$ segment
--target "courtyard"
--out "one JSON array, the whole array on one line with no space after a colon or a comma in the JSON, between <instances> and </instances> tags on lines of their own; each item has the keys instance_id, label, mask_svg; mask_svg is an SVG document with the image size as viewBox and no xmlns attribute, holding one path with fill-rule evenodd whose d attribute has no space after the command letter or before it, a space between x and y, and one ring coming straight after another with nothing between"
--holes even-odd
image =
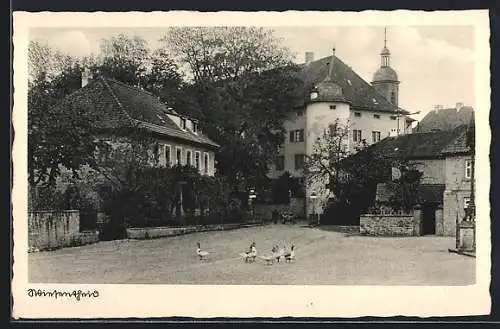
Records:
<instances>
[{"instance_id":1,"label":"courtyard","mask_svg":"<svg viewBox=\"0 0 500 329\"><path fill-rule=\"evenodd\" d=\"M284 284L301 285L466 285L475 283L475 258L449 253L448 249L454 247L455 239L451 237L432 236L391 238L383 237L371 237L335 232L319 228L311 228L298 225L282 225L278 224L224 231L196 233L172 237L148 240L130 240L108 241L85 246L29 254L29 281L33 283L152 284L234 284L255 285L262 284L279 285ZM273 245L296 245L296 259L291 263L282 262L267 266L258 256L254 263L245 263L238 254L247 250L251 241L255 241L259 255L269 254ZM196 255L196 242L201 244L202 249L209 252L207 259L201 260Z\"/></svg>"}]
</instances>

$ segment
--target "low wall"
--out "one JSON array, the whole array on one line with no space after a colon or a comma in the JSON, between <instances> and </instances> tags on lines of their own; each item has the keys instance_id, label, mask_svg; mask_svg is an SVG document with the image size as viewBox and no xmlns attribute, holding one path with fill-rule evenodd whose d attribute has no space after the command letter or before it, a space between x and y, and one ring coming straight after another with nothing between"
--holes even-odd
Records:
<instances>
[{"instance_id":1,"label":"low wall","mask_svg":"<svg viewBox=\"0 0 500 329\"><path fill-rule=\"evenodd\" d=\"M246 227L259 226L263 223L248 223L244 224L238 223L233 224L219 224L198 226L180 227L160 227L138 228L126 228L128 239L149 239L165 237L182 235L191 233L211 231L215 231L228 230Z\"/></svg>"},{"instance_id":2,"label":"low wall","mask_svg":"<svg viewBox=\"0 0 500 329\"><path fill-rule=\"evenodd\" d=\"M360 215L360 225L359 229L361 234L379 236L420 236L420 218L414 215L402 215L370 214Z\"/></svg>"},{"instance_id":3,"label":"low wall","mask_svg":"<svg viewBox=\"0 0 500 329\"><path fill-rule=\"evenodd\" d=\"M63 247L71 245L75 237L79 232L79 211L75 210L69 210L67 211L36 211L28 213L28 232L29 236L28 241L28 245L30 249L49 249Z\"/></svg>"},{"instance_id":4,"label":"low wall","mask_svg":"<svg viewBox=\"0 0 500 329\"><path fill-rule=\"evenodd\" d=\"M355 233L359 233L360 231L360 226L356 225L321 225L320 228L329 231L344 233L351 233L349 234Z\"/></svg>"},{"instance_id":5,"label":"low wall","mask_svg":"<svg viewBox=\"0 0 500 329\"><path fill-rule=\"evenodd\" d=\"M97 231L82 231L84 232L80 232L74 236L72 246L78 246L90 244L95 243L99 241L99 232Z\"/></svg>"}]
</instances>

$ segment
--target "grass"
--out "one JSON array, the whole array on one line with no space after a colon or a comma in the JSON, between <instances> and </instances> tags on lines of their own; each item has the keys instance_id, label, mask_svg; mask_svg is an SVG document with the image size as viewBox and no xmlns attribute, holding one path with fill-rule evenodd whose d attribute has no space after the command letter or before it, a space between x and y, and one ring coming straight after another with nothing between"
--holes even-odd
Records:
<instances>
[{"instance_id":1,"label":"grass","mask_svg":"<svg viewBox=\"0 0 500 329\"><path fill-rule=\"evenodd\" d=\"M194 233L180 236L150 240L126 240L102 242L91 245L29 254L29 281L35 283L71 283L116 284L120 283L135 284L146 283L157 284L273 284L390 285L462 285L473 284L475 280L475 259L448 252L454 245L454 238L430 236L422 237L390 238L366 237L295 225L281 225L277 224L227 231ZM296 245L296 260L292 263L278 263L268 267L259 257L255 263L246 264L238 254L248 249L252 241L256 242L259 255L269 253L273 245ZM199 260L195 253L197 241L201 243L203 249L211 252L206 260Z\"/></svg>"}]
</instances>

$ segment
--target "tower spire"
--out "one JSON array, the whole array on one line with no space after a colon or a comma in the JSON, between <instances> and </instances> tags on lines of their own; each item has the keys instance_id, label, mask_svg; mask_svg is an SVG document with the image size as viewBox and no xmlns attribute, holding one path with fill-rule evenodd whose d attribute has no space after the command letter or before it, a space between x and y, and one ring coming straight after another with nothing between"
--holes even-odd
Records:
<instances>
[{"instance_id":1,"label":"tower spire","mask_svg":"<svg viewBox=\"0 0 500 329\"><path fill-rule=\"evenodd\" d=\"M384 31L384 48L387 48L387 29L385 26Z\"/></svg>"}]
</instances>

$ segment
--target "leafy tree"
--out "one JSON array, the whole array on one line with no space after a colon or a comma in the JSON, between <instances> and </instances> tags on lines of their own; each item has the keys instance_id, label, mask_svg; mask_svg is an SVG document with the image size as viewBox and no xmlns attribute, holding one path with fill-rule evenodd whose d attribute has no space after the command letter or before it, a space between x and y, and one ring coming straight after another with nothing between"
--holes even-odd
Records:
<instances>
[{"instance_id":1,"label":"leafy tree","mask_svg":"<svg viewBox=\"0 0 500 329\"><path fill-rule=\"evenodd\" d=\"M201 128L214 140L223 146L217 155L217 170L228 179L235 188L243 189L260 184L265 178L278 146L283 140L282 122L288 112L292 110L297 101L297 89L301 84L296 73L299 68L291 63L291 55L270 30L259 28L227 27L201 28L171 28L162 40L167 50L187 71L192 83L183 88L183 95L179 102L179 109L202 119Z\"/></svg>"},{"instance_id":2,"label":"leafy tree","mask_svg":"<svg viewBox=\"0 0 500 329\"><path fill-rule=\"evenodd\" d=\"M307 156L305 164L305 172L308 185L316 185L321 182L324 182L324 187L330 191L337 198L342 198L346 195L343 191L347 179L345 170L343 160L349 156L350 152L348 148L348 143L350 124L345 124L337 119L326 128L322 136L317 138L314 144L312 153Z\"/></svg>"}]
</instances>

